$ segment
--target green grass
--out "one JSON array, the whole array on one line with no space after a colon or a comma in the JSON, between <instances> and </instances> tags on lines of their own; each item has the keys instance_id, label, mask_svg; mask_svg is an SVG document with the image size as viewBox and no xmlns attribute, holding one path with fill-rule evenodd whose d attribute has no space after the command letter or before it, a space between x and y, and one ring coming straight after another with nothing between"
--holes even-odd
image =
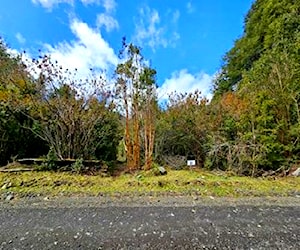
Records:
<instances>
[{"instance_id":1,"label":"green grass","mask_svg":"<svg viewBox=\"0 0 300 250\"><path fill-rule=\"evenodd\" d=\"M239 197L278 196L288 196L296 193L300 193L300 178L292 177L276 178L258 178L229 176L222 172L222 175L202 170L182 170L178 171L168 171L168 174L164 176L154 176L149 172L140 172L133 175L127 174L115 177L88 176L63 172L59 173L55 172L30 172L8 173L0 173L0 194L9 191L21 197L28 194L33 195L58 196L59 195L86 195L90 196L105 195L124 195L128 196L135 195L146 195L150 194L155 195L193 195L223 197ZM7 188L2 188L6 183L9 184Z\"/></svg>"}]
</instances>

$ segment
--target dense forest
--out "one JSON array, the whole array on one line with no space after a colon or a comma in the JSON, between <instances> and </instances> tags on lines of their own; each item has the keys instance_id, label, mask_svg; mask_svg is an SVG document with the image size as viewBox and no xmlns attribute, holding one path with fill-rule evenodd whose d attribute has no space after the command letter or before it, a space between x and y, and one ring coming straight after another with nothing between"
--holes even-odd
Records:
<instances>
[{"instance_id":1,"label":"dense forest","mask_svg":"<svg viewBox=\"0 0 300 250\"><path fill-rule=\"evenodd\" d=\"M182 168L186 163L186 159L194 158L200 168L228 170L239 174L257 176L266 171L285 171L300 161L300 0L290 1L256 0L244 20L244 32L224 57L222 66L214 81L213 97L211 101L201 97L201 92L183 94L175 93L170 95L166 106L161 107L157 97L156 70L148 66L140 48L123 39L120 54L120 63L116 68L112 80L115 86L113 90L106 91L107 78L94 75L86 79L79 79L74 71L69 70L45 54L34 60L26 60L24 55L11 56L4 40L0 45L0 164L4 165L16 159L32 157L43 157L47 159L89 159L123 163L129 170L150 169L158 165L166 165L176 168ZM56 169L55 165L48 164L48 169Z\"/></svg>"}]
</instances>

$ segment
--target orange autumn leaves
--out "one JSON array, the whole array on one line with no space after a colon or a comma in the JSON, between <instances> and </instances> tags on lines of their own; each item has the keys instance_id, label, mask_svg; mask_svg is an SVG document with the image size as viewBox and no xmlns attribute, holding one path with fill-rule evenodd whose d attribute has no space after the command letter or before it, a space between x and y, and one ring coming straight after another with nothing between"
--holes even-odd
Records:
<instances>
[{"instance_id":1,"label":"orange autumn leaves","mask_svg":"<svg viewBox=\"0 0 300 250\"><path fill-rule=\"evenodd\" d=\"M228 114L236 119L240 118L243 113L247 112L247 111L250 106L250 105L249 101L241 98L235 93L231 92L228 92L222 96L220 103L223 110L224 109L227 113L228 111Z\"/></svg>"}]
</instances>

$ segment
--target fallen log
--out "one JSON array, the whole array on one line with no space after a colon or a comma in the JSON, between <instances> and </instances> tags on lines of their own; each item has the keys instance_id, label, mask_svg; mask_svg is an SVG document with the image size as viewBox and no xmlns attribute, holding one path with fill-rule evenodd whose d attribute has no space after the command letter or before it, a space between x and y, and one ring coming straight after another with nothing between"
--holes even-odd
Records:
<instances>
[{"instance_id":1,"label":"fallen log","mask_svg":"<svg viewBox=\"0 0 300 250\"><path fill-rule=\"evenodd\" d=\"M23 164L28 165L37 164L41 164L47 162L47 160L46 159L36 158L25 158L23 159L18 159L17 162ZM52 162L58 165L69 165L74 163L78 160L74 159L65 159L61 160L53 160ZM97 160L84 160L83 159L82 164L86 166L90 165L94 165L103 164L103 161Z\"/></svg>"},{"instance_id":2,"label":"fallen log","mask_svg":"<svg viewBox=\"0 0 300 250\"><path fill-rule=\"evenodd\" d=\"M103 161L99 160L84 160L83 159L82 164L85 168L96 168L101 171L103 172L107 172L108 171L108 167ZM40 165L44 163L47 163L47 159L35 158L25 158L23 159L18 159L17 162L23 165ZM78 161L79 160L73 159L64 159L62 160L53 160L52 162L58 167L66 167L70 166Z\"/></svg>"},{"instance_id":3,"label":"fallen log","mask_svg":"<svg viewBox=\"0 0 300 250\"><path fill-rule=\"evenodd\" d=\"M35 169L23 168L8 169L2 169L1 167L0 172L11 172L9 173L14 172L24 172L31 171L35 171Z\"/></svg>"}]
</instances>

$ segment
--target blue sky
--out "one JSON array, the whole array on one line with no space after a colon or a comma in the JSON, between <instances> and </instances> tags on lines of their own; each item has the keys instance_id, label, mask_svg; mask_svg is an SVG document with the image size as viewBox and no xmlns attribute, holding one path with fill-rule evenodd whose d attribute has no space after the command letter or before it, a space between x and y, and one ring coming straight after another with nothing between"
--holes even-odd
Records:
<instances>
[{"instance_id":1,"label":"blue sky","mask_svg":"<svg viewBox=\"0 0 300 250\"><path fill-rule=\"evenodd\" d=\"M172 91L189 92L197 89L201 90L204 95L208 96L211 89L212 78L220 68L222 56L232 47L235 40L242 35L244 17L251 6L253 0L217 0L211 1L195 0L72 0L1 0L0 7L0 35L12 49L19 51L26 50L28 54L34 56L40 48L44 53L48 53L66 67L71 68L79 68L82 75L88 74L90 67L110 71L118 62L118 54L121 44L121 37L126 36L128 42L132 42L143 48L143 53L145 57L157 71L157 82L160 87L159 92L162 98Z\"/></svg>"}]
</instances>

